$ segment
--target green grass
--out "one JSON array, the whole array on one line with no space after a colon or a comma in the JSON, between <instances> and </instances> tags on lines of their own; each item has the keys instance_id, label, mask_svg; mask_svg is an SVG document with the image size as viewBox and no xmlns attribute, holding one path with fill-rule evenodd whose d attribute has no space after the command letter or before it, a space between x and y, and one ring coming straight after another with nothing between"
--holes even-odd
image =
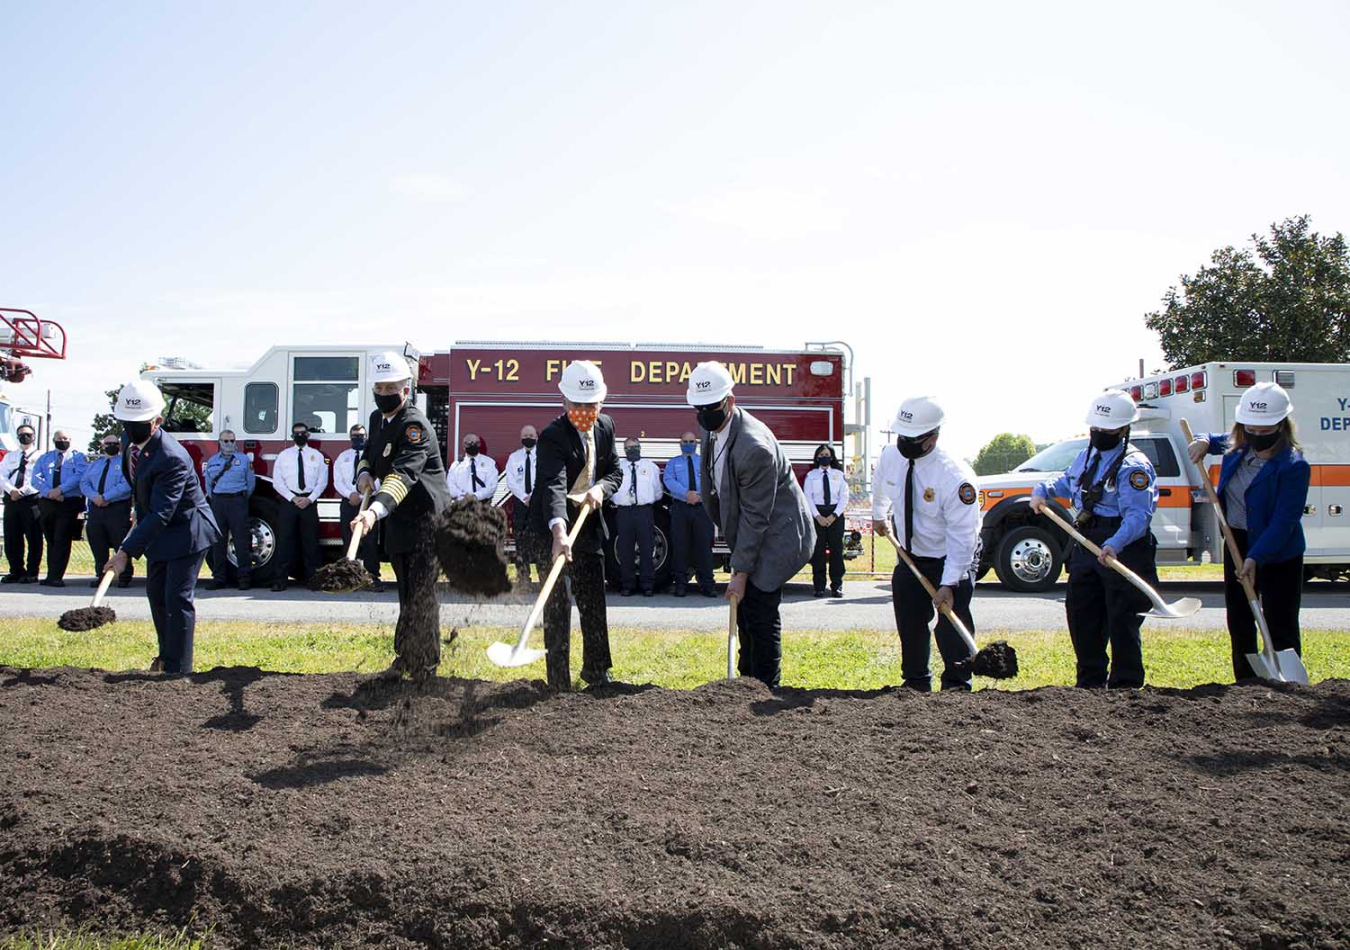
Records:
<instances>
[{"instance_id":1,"label":"green grass","mask_svg":"<svg viewBox=\"0 0 1350 950\"><path fill-rule=\"evenodd\" d=\"M255 666L268 670L306 673L373 672L387 665L392 656L392 631L369 625L277 624L207 621L198 624L195 661L198 671L218 666ZM898 638L893 630L841 632L787 628L784 632L783 684L811 688L873 688L900 682ZM154 633L149 621L121 621L90 634L60 631L52 620L10 620L0 645L0 664L22 667L70 666L114 670L145 669L154 652ZM725 676L726 636L721 632L697 633L611 628L614 675L623 681L689 689ZM1158 624L1145 627L1145 657L1150 685L1187 688L1203 683L1232 681L1228 641L1223 631L1201 631ZM1065 630L1006 633L985 630L979 639L1006 638L1018 651L1022 675L1004 683L982 680L983 687L1016 688L1073 684L1075 660ZM499 669L488 662L484 650L493 639L515 643L516 629L466 626L444 657L440 674L499 681L544 677L543 662L519 669ZM1306 630L1304 660L1314 680L1350 677L1350 631ZM581 647L579 634L572 645L574 671L579 670Z\"/></svg>"},{"instance_id":2,"label":"green grass","mask_svg":"<svg viewBox=\"0 0 1350 950\"><path fill-rule=\"evenodd\" d=\"M136 936L104 937L86 932L66 933L58 935L35 931L27 934L0 938L0 950L204 950L208 945L204 939L187 937L185 932L172 937L162 937L148 934Z\"/></svg>"}]
</instances>

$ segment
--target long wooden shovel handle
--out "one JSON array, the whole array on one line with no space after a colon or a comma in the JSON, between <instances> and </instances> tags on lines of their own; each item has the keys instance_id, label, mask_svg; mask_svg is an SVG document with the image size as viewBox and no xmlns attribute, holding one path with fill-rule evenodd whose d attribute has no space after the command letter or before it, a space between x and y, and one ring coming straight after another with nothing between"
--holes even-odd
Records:
<instances>
[{"instance_id":1,"label":"long wooden shovel handle","mask_svg":"<svg viewBox=\"0 0 1350 950\"><path fill-rule=\"evenodd\" d=\"M936 598L936 589L921 571L908 553L889 532L885 535L891 543L899 557L919 581L930 598ZM957 631L967 645L972 655L979 651L972 636L962 621L951 608L944 604L939 609Z\"/></svg>"},{"instance_id":2,"label":"long wooden shovel handle","mask_svg":"<svg viewBox=\"0 0 1350 950\"><path fill-rule=\"evenodd\" d=\"M737 613L739 598L732 594L728 597L730 601L727 647L727 679L734 678L736 674L735 658L738 633Z\"/></svg>"},{"instance_id":3,"label":"long wooden shovel handle","mask_svg":"<svg viewBox=\"0 0 1350 950\"><path fill-rule=\"evenodd\" d=\"M1060 527L1072 538L1096 555L1101 556L1103 552L1101 548L1078 531L1075 527L1058 516L1047 503L1040 508L1039 514L1047 518ZM1153 587L1122 563L1117 558L1108 556L1105 562L1129 581L1135 587L1148 596L1155 605L1163 604L1161 597Z\"/></svg>"},{"instance_id":4,"label":"long wooden shovel handle","mask_svg":"<svg viewBox=\"0 0 1350 950\"><path fill-rule=\"evenodd\" d=\"M355 560L358 549L365 533L364 524L359 522L352 532L352 537L346 553L346 560ZM363 494L362 500L357 514L358 518L367 510L372 494L368 488Z\"/></svg>"},{"instance_id":5,"label":"long wooden shovel handle","mask_svg":"<svg viewBox=\"0 0 1350 950\"><path fill-rule=\"evenodd\" d=\"M1234 566L1235 573L1240 570L1244 560L1230 526L1227 522L1215 487L1210 480L1207 470L1201 465L1197 465L1205 491L1212 506ZM1254 584L1249 578L1244 577L1239 579L1262 636L1263 652L1273 657L1273 647L1270 642L1268 629ZM1188 445L1195 439L1187 420L1181 419L1180 427Z\"/></svg>"},{"instance_id":6,"label":"long wooden shovel handle","mask_svg":"<svg viewBox=\"0 0 1350 950\"><path fill-rule=\"evenodd\" d=\"M550 571L541 589L534 606L522 629L517 651L523 648L531 631L540 618L548 598L557 582L566 561L566 556L560 553L553 561ZM568 535L569 544L575 543L592 507L583 504L577 520Z\"/></svg>"},{"instance_id":7,"label":"long wooden shovel handle","mask_svg":"<svg viewBox=\"0 0 1350 950\"><path fill-rule=\"evenodd\" d=\"M106 568L91 603L91 608L98 608L107 593L115 576L114 572Z\"/></svg>"}]
</instances>

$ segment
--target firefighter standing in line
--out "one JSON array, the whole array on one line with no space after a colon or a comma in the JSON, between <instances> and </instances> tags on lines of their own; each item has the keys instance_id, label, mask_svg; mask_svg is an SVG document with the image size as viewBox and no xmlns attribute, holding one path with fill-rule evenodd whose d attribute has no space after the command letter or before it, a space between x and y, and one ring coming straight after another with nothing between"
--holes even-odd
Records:
<instances>
[{"instance_id":1,"label":"firefighter standing in line","mask_svg":"<svg viewBox=\"0 0 1350 950\"><path fill-rule=\"evenodd\" d=\"M1036 487L1029 505L1037 513L1049 498L1070 497L1077 514L1076 528L1103 550L1099 558L1075 543L1068 560L1069 576L1065 604L1068 627L1077 659L1077 687L1142 688L1145 678L1140 632L1144 612L1150 609L1149 599L1106 563L1111 555L1150 584L1156 585L1156 541L1150 527L1158 496L1154 468L1145 454L1129 445L1130 424L1138 418L1138 409L1128 393L1110 389L1094 398L1089 408L1090 443L1063 474ZM1109 676L1107 649L1110 645Z\"/></svg>"},{"instance_id":2,"label":"firefighter standing in line","mask_svg":"<svg viewBox=\"0 0 1350 950\"><path fill-rule=\"evenodd\" d=\"M350 447L340 453L333 466L333 479L335 491L340 497L340 519L344 552L350 543L352 534L352 521L360 510L361 494L356 487L358 468L367 440L367 434L364 426L356 424L349 429ZM357 557L375 581L364 590L374 593L382 593L385 588L380 576L381 564L377 539L373 532L366 535L358 546Z\"/></svg>"},{"instance_id":3,"label":"firefighter standing in line","mask_svg":"<svg viewBox=\"0 0 1350 950\"><path fill-rule=\"evenodd\" d=\"M815 467L804 477L803 490L815 513L816 541L811 560L815 598L826 595L826 549L829 549L828 561L830 594L837 598L843 597L842 586L845 573L844 545L845 523L844 515L849 499L849 491L846 477L830 445L822 444L815 451Z\"/></svg>"},{"instance_id":4,"label":"firefighter standing in line","mask_svg":"<svg viewBox=\"0 0 1350 950\"><path fill-rule=\"evenodd\" d=\"M110 554L120 548L131 527L131 488L122 473L120 436L111 433L104 436L101 442L103 457L87 466L82 484L83 494L87 501L86 526L89 546L94 559L95 575L89 586L98 587ZM133 565L129 561L126 569L118 578L118 588L130 587L133 572Z\"/></svg>"},{"instance_id":5,"label":"firefighter standing in line","mask_svg":"<svg viewBox=\"0 0 1350 950\"><path fill-rule=\"evenodd\" d=\"M4 492L4 544L9 570L0 583L37 583L44 547L37 491L33 484L33 471L38 455L35 445L35 428L24 422L15 430L20 449L8 452L0 462L0 491Z\"/></svg>"},{"instance_id":6,"label":"firefighter standing in line","mask_svg":"<svg viewBox=\"0 0 1350 950\"><path fill-rule=\"evenodd\" d=\"M396 351L385 351L372 357L369 374L377 408L370 417L368 438L358 467L357 492L373 490L376 478L381 484L367 509L350 523L354 531L359 523L367 532L382 522L384 547L395 573L400 607L394 638L395 660L380 676L391 681L407 674L420 681L433 676L440 661L439 603L435 587L439 571L431 531L433 522L451 503L437 439L431 423L412 401L413 372L408 360Z\"/></svg>"},{"instance_id":7,"label":"firefighter standing in line","mask_svg":"<svg viewBox=\"0 0 1350 950\"><path fill-rule=\"evenodd\" d=\"M446 476L447 487L453 501L465 496L474 497L481 501L491 502L499 482L499 478L494 460L482 452L482 441L478 435L469 432L462 440L463 452L461 460L450 466Z\"/></svg>"},{"instance_id":8,"label":"firefighter standing in line","mask_svg":"<svg viewBox=\"0 0 1350 950\"><path fill-rule=\"evenodd\" d=\"M318 450L307 446L310 431L306 423L298 422L292 426L293 446L278 453L273 469L273 487L284 500L278 521L278 535L277 572L272 585L273 592L287 590L289 576L293 573L303 584L322 564L319 542L320 523L316 503L327 487L329 478L326 459Z\"/></svg>"},{"instance_id":9,"label":"firefighter standing in line","mask_svg":"<svg viewBox=\"0 0 1350 950\"><path fill-rule=\"evenodd\" d=\"M202 467L206 495L220 532L220 539L213 549L211 560L213 578L209 586L210 591L228 587L228 545L232 539L236 560L237 588L242 591L251 589L252 535L248 525L248 504L255 487L255 477L249 457L236 451L236 437L233 431L227 429L220 432L219 449Z\"/></svg>"},{"instance_id":10,"label":"firefighter standing in line","mask_svg":"<svg viewBox=\"0 0 1350 950\"><path fill-rule=\"evenodd\" d=\"M701 457L698 453L698 437L691 431L685 431L680 440L681 455L668 461L663 472L663 483L671 498L671 525L670 548L673 594L677 597L685 597L691 563L701 593L710 599L717 596L714 582L712 550L714 528L702 501Z\"/></svg>"},{"instance_id":11,"label":"firefighter standing in line","mask_svg":"<svg viewBox=\"0 0 1350 950\"><path fill-rule=\"evenodd\" d=\"M521 543L527 521L529 503L537 475L535 447L537 443L537 432L534 426L526 425L520 430L521 448L509 455L505 469L507 485L514 499L512 524L515 543L515 560L518 583L530 583L530 562Z\"/></svg>"},{"instance_id":12,"label":"firefighter standing in line","mask_svg":"<svg viewBox=\"0 0 1350 950\"><path fill-rule=\"evenodd\" d=\"M664 493L660 471L654 462L642 458L641 443L637 437L628 437L624 443L626 460L620 463L623 481L611 500L616 507L617 535L614 551L620 569L622 597L632 596L637 588L645 598L654 596L655 580L654 550L655 542L654 507Z\"/></svg>"},{"instance_id":13,"label":"firefighter standing in line","mask_svg":"<svg viewBox=\"0 0 1350 950\"><path fill-rule=\"evenodd\" d=\"M35 466L34 486L38 491L42 526L47 544L47 576L39 583L44 586L65 587L64 576L69 562L72 545L80 527L78 519L85 507L80 484L88 464L84 454L72 449L68 432L56 431L53 440L54 449L39 457Z\"/></svg>"},{"instance_id":14,"label":"firefighter standing in line","mask_svg":"<svg viewBox=\"0 0 1350 950\"><path fill-rule=\"evenodd\" d=\"M569 587L580 616L583 645L581 680L591 687L612 683L606 607L603 542L609 533L600 506L618 489L622 476L615 451L614 420L601 412L607 391L599 366L589 361L572 361L564 371L559 384L565 412L544 429L538 441L538 480L530 502L528 530L525 538L542 578L560 555L568 564L546 603L543 616L548 685L557 690L571 689ZM567 537L583 507L592 510L573 545Z\"/></svg>"},{"instance_id":15,"label":"firefighter standing in line","mask_svg":"<svg viewBox=\"0 0 1350 950\"><path fill-rule=\"evenodd\" d=\"M970 657L969 647L939 607L951 608L973 635L975 627L970 607L974 586L973 571L978 560L982 517L972 468L937 445L946 413L929 397L914 397L903 402L890 429L897 434L896 444L885 446L876 467L873 503L873 530L884 537L892 527L887 520L893 512L896 540L912 557L922 574L936 587L936 596L931 598L903 560L895 565L892 580L894 610L901 646L901 669L904 687L926 692L931 690L929 622L938 614L933 634L944 662L941 689L970 690L970 674L957 665Z\"/></svg>"}]
</instances>

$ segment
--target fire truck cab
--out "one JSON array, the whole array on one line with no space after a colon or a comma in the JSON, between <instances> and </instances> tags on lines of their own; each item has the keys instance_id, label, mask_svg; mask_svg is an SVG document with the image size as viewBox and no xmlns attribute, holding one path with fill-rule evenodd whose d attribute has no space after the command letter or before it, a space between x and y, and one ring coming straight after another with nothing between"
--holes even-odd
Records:
<instances>
[{"instance_id":1,"label":"fire truck cab","mask_svg":"<svg viewBox=\"0 0 1350 950\"><path fill-rule=\"evenodd\" d=\"M1203 473L1190 463L1180 423L1185 418L1196 435L1231 431L1240 394L1254 383L1275 381L1291 392L1297 436L1313 473L1303 523L1307 544L1305 559L1307 576L1334 579L1350 576L1350 403L1350 364L1209 363L1108 386L1129 391L1140 406L1140 418L1132 428L1130 442L1151 458L1157 477L1160 498L1152 521L1159 563L1221 562L1223 541L1212 506L1207 503L1199 479L1208 476L1217 485L1219 460L1211 456ZM1035 486L1063 472L1087 443L1087 434L1049 446L1008 473L979 478L983 523L984 557L980 575L992 569L1006 588L1019 591L1041 591L1054 586L1060 575L1068 539L1054 525L1032 514L1027 501ZM1057 503L1067 511L1069 500L1060 498Z\"/></svg>"}]
</instances>

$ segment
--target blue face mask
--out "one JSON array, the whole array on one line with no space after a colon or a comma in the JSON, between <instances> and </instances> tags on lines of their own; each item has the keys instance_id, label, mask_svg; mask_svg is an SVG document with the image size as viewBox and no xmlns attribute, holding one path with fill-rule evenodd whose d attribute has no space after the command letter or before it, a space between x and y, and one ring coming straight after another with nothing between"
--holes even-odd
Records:
<instances>
[{"instance_id":1,"label":"blue face mask","mask_svg":"<svg viewBox=\"0 0 1350 950\"><path fill-rule=\"evenodd\" d=\"M682 443L680 448L683 455L690 456L694 454L697 448L697 443Z\"/></svg>"}]
</instances>

